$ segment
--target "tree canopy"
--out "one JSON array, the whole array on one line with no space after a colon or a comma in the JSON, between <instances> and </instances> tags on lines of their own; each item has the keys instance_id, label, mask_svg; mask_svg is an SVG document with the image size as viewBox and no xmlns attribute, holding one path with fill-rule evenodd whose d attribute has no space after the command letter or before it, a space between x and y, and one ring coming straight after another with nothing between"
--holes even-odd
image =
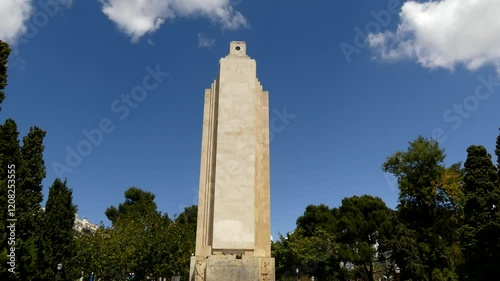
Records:
<instances>
[{"instance_id":1,"label":"tree canopy","mask_svg":"<svg viewBox=\"0 0 500 281\"><path fill-rule=\"evenodd\" d=\"M191 253L194 253L196 229L197 206L186 207L184 212L180 214L177 220L173 221L167 215L157 211L157 206L154 200L155 195L136 187L131 187L125 191L125 201L116 207L112 206L106 210L106 214L112 222L112 227L102 227L95 233L88 235L84 235L78 239L80 257L86 276L92 272L99 278L115 280L124 278L133 272L136 280L143 280L150 278L181 276L185 278L189 275L189 264Z\"/></svg>"},{"instance_id":2,"label":"tree canopy","mask_svg":"<svg viewBox=\"0 0 500 281\"><path fill-rule=\"evenodd\" d=\"M472 145L467 150L467 159L465 163L464 189L466 197L464 212L464 223L462 227L462 248L465 258L464 269L467 280L487 280L496 274L498 265L500 264L500 213L498 209L500 206L500 188L497 183L498 176L496 167L491 160L491 156L483 146Z\"/></svg>"},{"instance_id":3,"label":"tree canopy","mask_svg":"<svg viewBox=\"0 0 500 281\"><path fill-rule=\"evenodd\" d=\"M132 216L138 218L143 214L150 214L155 213L157 209L157 205L154 201L155 195L150 192L145 191L139 188L132 187L125 191L125 201L119 204L118 208L111 206L105 211L106 217L114 224L121 218Z\"/></svg>"},{"instance_id":4,"label":"tree canopy","mask_svg":"<svg viewBox=\"0 0 500 281\"><path fill-rule=\"evenodd\" d=\"M80 272L76 256L75 236L73 226L77 209L73 202L72 190L67 186L67 182L59 179L56 179L50 188L45 210L41 215L40 223L40 229L41 235L37 237L38 253L41 258L38 262L39 272L37 280L53 280L57 273L62 280L74 280L80 277ZM63 265L63 270L58 272L57 267L58 263Z\"/></svg>"},{"instance_id":5,"label":"tree canopy","mask_svg":"<svg viewBox=\"0 0 500 281\"><path fill-rule=\"evenodd\" d=\"M409 143L407 151L398 151L388 158L383 165L383 170L393 174L397 178L400 191L397 218L396 235L393 245L393 256L396 262L401 268L401 278L411 278L419 280L445 280L455 277L455 267L460 258L455 254L455 250L458 246L458 238L456 232L460 225L461 216L460 212L463 204L463 192L461 188L461 177L460 162L445 168L444 162L445 154L436 140L426 139L421 136Z\"/></svg>"}]
</instances>

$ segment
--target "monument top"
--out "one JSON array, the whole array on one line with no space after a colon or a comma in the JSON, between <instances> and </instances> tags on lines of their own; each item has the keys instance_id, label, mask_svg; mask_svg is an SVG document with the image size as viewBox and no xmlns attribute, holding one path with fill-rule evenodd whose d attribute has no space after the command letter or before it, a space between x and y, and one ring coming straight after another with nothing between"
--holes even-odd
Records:
<instances>
[{"instance_id":1,"label":"monument top","mask_svg":"<svg viewBox=\"0 0 500 281\"><path fill-rule=\"evenodd\" d=\"M230 43L230 55L242 56L246 56L246 43L243 41L233 41L231 42Z\"/></svg>"}]
</instances>

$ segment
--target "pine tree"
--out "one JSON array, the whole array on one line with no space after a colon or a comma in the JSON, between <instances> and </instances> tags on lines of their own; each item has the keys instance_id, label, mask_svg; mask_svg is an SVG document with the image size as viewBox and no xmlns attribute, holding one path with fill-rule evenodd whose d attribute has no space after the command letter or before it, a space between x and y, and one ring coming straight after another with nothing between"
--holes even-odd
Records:
<instances>
[{"instance_id":1,"label":"pine tree","mask_svg":"<svg viewBox=\"0 0 500 281\"><path fill-rule=\"evenodd\" d=\"M114 224L122 218L130 217L134 217L139 218L143 215L146 214L156 213L157 207L156 203L154 201L155 195L150 192L148 192L136 187L131 187L125 191L125 202L119 204L117 209L115 206L110 206L105 212L105 214L110 221Z\"/></svg>"},{"instance_id":2,"label":"pine tree","mask_svg":"<svg viewBox=\"0 0 500 281\"><path fill-rule=\"evenodd\" d=\"M4 91L3 91L7 85L7 64L9 55L11 50L8 44L0 40L0 105L2 103L5 97ZM0 107L0 111L1 109L1 105Z\"/></svg>"},{"instance_id":3,"label":"pine tree","mask_svg":"<svg viewBox=\"0 0 500 281\"><path fill-rule=\"evenodd\" d=\"M40 254L41 258L40 263L43 269L37 280L53 280L57 277L58 280L76 280L79 276L79 266L75 264L76 250L76 244L73 227L76 211L76 207L73 203L72 194L72 190L67 187L67 182L56 179L50 188L45 210L42 216L43 226L38 244L40 244ZM62 271L57 271L58 264L62 264Z\"/></svg>"},{"instance_id":4,"label":"pine tree","mask_svg":"<svg viewBox=\"0 0 500 281\"><path fill-rule=\"evenodd\" d=\"M335 226L337 239L340 250L338 252L341 259L352 263L360 269L365 280L375 281L374 272L375 259L378 249L383 252L391 237L393 230L391 221L393 213L380 198L365 195L360 197L356 196L342 199L342 204L338 210L337 221ZM376 244L378 248L375 248Z\"/></svg>"},{"instance_id":5,"label":"pine tree","mask_svg":"<svg viewBox=\"0 0 500 281\"><path fill-rule=\"evenodd\" d=\"M0 261L2 265L6 265L7 247L7 241L5 233L7 231L5 223L7 218L7 207L8 203L6 194L8 193L8 171L14 169L9 169L9 166L15 169L16 175L15 190L16 194L19 190L17 184L22 162L19 142L18 138L19 134L16 123L11 119L7 119L4 124L0 126L0 191L2 195L0 201ZM0 280L13 280L14 276L13 274L7 272L7 266L2 266L0 270ZM17 249L19 240L16 239L16 244L15 246ZM16 263L16 272L18 272L18 267L19 263ZM15 211L16 219L18 213ZM16 222L16 228L18 225Z\"/></svg>"},{"instance_id":6,"label":"pine tree","mask_svg":"<svg viewBox=\"0 0 500 281\"><path fill-rule=\"evenodd\" d=\"M465 196L464 219L464 224L461 229L462 237L462 248L465 258L464 271L467 280L487 280L497 274L497 268L500 263L500 224L498 208L500 205L500 194L497 182L498 174L495 166L491 160L491 156L483 146L478 146L472 145L467 150L468 155L465 164L464 189Z\"/></svg>"}]
</instances>

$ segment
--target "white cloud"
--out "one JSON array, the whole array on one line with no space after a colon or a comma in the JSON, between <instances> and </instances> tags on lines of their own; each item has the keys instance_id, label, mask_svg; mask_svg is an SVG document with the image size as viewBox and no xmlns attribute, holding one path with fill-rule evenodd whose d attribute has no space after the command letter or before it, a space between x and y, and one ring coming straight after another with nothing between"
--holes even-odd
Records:
<instances>
[{"instance_id":1,"label":"white cloud","mask_svg":"<svg viewBox=\"0 0 500 281\"><path fill-rule=\"evenodd\" d=\"M19 39L23 44L27 42L37 34L38 30L42 28L50 22L50 18L55 17L63 8L70 8L72 4L72 0L53 0L37 1L35 6L32 0L2 0L0 3L0 39L7 42L12 45L17 43Z\"/></svg>"},{"instance_id":2,"label":"white cloud","mask_svg":"<svg viewBox=\"0 0 500 281\"><path fill-rule=\"evenodd\" d=\"M369 35L368 39L370 44L380 59L387 60L413 59L423 66L429 68L441 68L452 69L458 64L463 64L468 70L474 70L486 65L494 65L500 71L500 6L500 0L442 0L419 3L415 1L409 1L404 4L400 13L401 22L395 32L387 32Z\"/></svg>"},{"instance_id":3,"label":"white cloud","mask_svg":"<svg viewBox=\"0 0 500 281\"><path fill-rule=\"evenodd\" d=\"M26 32L27 27L26 26L27 22L31 15L33 9L31 0L2 0L0 3L0 40L5 41L12 45L19 37L21 35Z\"/></svg>"},{"instance_id":4,"label":"white cloud","mask_svg":"<svg viewBox=\"0 0 500 281\"><path fill-rule=\"evenodd\" d=\"M211 38L209 38L205 37L202 33L198 33L198 47L203 48L212 48L215 44L215 39Z\"/></svg>"},{"instance_id":5,"label":"white cloud","mask_svg":"<svg viewBox=\"0 0 500 281\"><path fill-rule=\"evenodd\" d=\"M116 23L120 30L126 33L135 42L147 33L152 33L159 29L164 22L178 17L200 16L206 17L219 24L225 29L237 29L241 27L248 27L249 25L245 17L231 6L230 0L101 0L103 7L102 12L107 15L109 19Z\"/></svg>"}]
</instances>

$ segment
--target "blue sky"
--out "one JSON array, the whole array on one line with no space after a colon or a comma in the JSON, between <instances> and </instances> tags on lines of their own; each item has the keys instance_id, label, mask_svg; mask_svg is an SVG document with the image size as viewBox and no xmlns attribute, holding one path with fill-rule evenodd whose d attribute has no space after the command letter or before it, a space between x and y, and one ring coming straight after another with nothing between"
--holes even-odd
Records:
<instances>
[{"instance_id":1,"label":"blue sky","mask_svg":"<svg viewBox=\"0 0 500 281\"><path fill-rule=\"evenodd\" d=\"M396 207L398 193L394 182L382 172L381 165L394 151L406 149L408 143L419 135L438 138L447 155L447 164L465 160L467 147L472 144L484 144L492 154L500 122L500 85L498 77L500 60L500 26L497 16L500 6L497 0L448 0L429 2L408 2L393 0L322 1L174 0L131 0L81 1L59 0L48 6L42 1L21 0L16 2L4 1L0 4L0 39L10 42L14 49L9 62L9 83L0 115L1 122L11 116L17 123L23 136L33 124L47 131L44 157L48 168L43 190L46 197L50 185L57 176L66 177L73 192L79 215L97 223L103 221L108 224L104 212L107 207L121 203L125 189L134 186L153 192L160 210L172 216L181 212L184 207L197 203L204 91L217 76L219 59L229 52L229 41L246 40L248 54L257 61L258 78L270 95L270 118L278 120L272 129L271 154L271 218L273 235L293 230L296 218L302 214L307 205L324 203L332 207L338 206L344 197L367 194L381 197L391 209ZM66 159L69 153L79 149L81 159ZM86 134L96 136L96 129L102 133L91 146ZM122 98L136 93L137 101ZM69 169L56 170L57 162Z\"/></svg>"}]
</instances>

